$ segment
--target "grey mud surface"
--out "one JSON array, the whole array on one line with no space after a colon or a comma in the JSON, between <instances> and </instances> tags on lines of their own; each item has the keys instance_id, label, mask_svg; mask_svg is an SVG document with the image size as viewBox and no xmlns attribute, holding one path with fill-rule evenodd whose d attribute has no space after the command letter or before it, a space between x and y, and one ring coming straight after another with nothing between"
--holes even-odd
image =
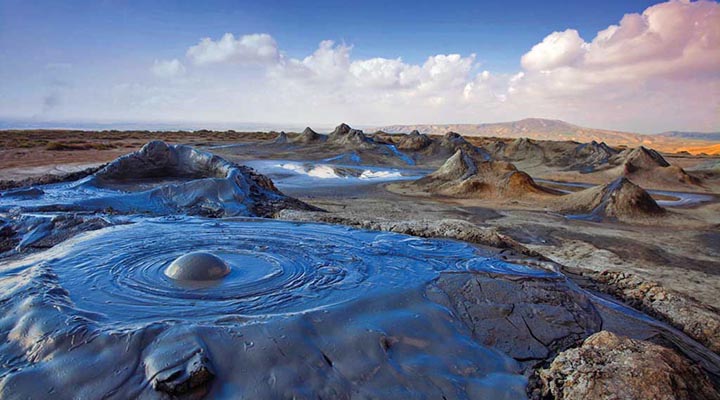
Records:
<instances>
[{"instance_id":1,"label":"grey mud surface","mask_svg":"<svg viewBox=\"0 0 720 400\"><path fill-rule=\"evenodd\" d=\"M668 346L702 369L716 385L720 382L720 356L696 340L698 332L669 325L620 303L616 298L631 299L634 293L608 295L585 281L583 273L565 273L579 258L568 251L602 244L624 233L625 243L613 242L617 252L638 248L635 265L621 267L635 272L671 260L680 273L715 275L712 248L691 253L672 246L657 257L644 229L623 224L571 221L549 212L524 210L521 204L502 207L464 203L450 199L402 195L386 189L399 176L352 165L333 170L337 183L323 185L293 184L292 178L275 186L254 173L226 161L192 154L204 167L190 174L170 172L164 163L160 176L129 176L119 162L82 182L102 192L89 207L58 207L52 191L62 192L66 187L39 187L43 192L25 194L26 207L5 198L3 213L4 253L0 263L0 392L3 398L320 398L324 399L361 398L527 398L537 369L546 366L557 354L580 345L588 336L603 330ZM229 265L231 271L222 279L205 282L177 282L163 272L179 256L198 251L213 253ZM109 190L113 205L157 199L153 206L136 215L132 209L109 210L103 206ZM590 254L584 273L621 255L607 252L602 260ZM419 169L400 156L389 165L393 172ZM699 289L694 307L703 307L710 294ZM693 236L712 244L711 232ZM310 169L294 170L303 180ZM669 227L654 235L672 235ZM679 292L692 288L675 283Z\"/></svg>"}]
</instances>

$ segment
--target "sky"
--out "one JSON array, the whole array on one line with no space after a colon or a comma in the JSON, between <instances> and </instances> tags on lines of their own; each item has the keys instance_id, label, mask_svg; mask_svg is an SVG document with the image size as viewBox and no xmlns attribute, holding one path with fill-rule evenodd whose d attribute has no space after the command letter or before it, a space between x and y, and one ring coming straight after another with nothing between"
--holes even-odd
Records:
<instances>
[{"instance_id":1,"label":"sky","mask_svg":"<svg viewBox=\"0 0 720 400\"><path fill-rule=\"evenodd\" d=\"M54 1L0 0L0 120L32 122L167 123L233 127L253 123L333 126L341 121L360 126L400 124L501 122L531 117L559 119L585 126L649 133L671 130L720 131L720 3L713 1L502 1L498 2L466 1L425 2L413 1L262 1Z\"/></svg>"}]
</instances>

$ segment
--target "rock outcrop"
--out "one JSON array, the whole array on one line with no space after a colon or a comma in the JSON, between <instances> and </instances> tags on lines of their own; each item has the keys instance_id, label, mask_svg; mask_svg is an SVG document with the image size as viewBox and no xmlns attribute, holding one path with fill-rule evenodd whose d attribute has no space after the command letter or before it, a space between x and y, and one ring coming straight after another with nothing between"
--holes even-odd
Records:
<instances>
[{"instance_id":1,"label":"rock outcrop","mask_svg":"<svg viewBox=\"0 0 720 400\"><path fill-rule=\"evenodd\" d=\"M476 161L474 157L462 150L459 150L451 157L435 172L414 182L414 185L428 192L459 197L490 197L519 198L530 195L550 195L554 192L536 184L530 176L519 170L511 163L499 161Z\"/></svg>"},{"instance_id":2,"label":"rock outcrop","mask_svg":"<svg viewBox=\"0 0 720 400\"><path fill-rule=\"evenodd\" d=\"M564 400L605 399L665 399L669 400L718 399L720 395L714 388L704 373L672 350L652 343L619 336L607 331L601 331L587 338L581 347L568 350L558 355L547 369L539 370L543 396Z\"/></svg>"},{"instance_id":3,"label":"rock outcrop","mask_svg":"<svg viewBox=\"0 0 720 400\"><path fill-rule=\"evenodd\" d=\"M653 198L643 189L623 176L610 183L582 190L562 197L559 210L563 212L572 212L580 214L587 214L593 218L600 219L607 217L628 218L654 217L663 215L666 211L657 204Z\"/></svg>"}]
</instances>

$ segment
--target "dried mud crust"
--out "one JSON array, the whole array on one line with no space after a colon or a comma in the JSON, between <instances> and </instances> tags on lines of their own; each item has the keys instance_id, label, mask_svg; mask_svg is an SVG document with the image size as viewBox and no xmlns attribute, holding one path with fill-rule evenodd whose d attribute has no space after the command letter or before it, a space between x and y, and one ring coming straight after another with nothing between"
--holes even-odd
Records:
<instances>
[{"instance_id":1,"label":"dried mud crust","mask_svg":"<svg viewBox=\"0 0 720 400\"><path fill-rule=\"evenodd\" d=\"M720 354L720 314L717 309L705 305L690 297L668 289L653 281L647 281L636 275L622 272L612 271L595 272L591 271L583 271L582 274L590 279L590 288L609 294L631 306L670 324L704 345L717 354Z\"/></svg>"},{"instance_id":2,"label":"dried mud crust","mask_svg":"<svg viewBox=\"0 0 720 400\"><path fill-rule=\"evenodd\" d=\"M58 174L46 174L35 177L31 177L18 180L0 180L0 190L6 190L25 187L51 184L75 181L84 178L93 174L105 167L108 164L106 164L95 167L91 167L80 171L57 175Z\"/></svg>"},{"instance_id":3,"label":"dried mud crust","mask_svg":"<svg viewBox=\"0 0 720 400\"><path fill-rule=\"evenodd\" d=\"M471 331L474 339L480 343L500 350L519 362L528 371L562 351L575 346L588 336L602 328L602 318L586 294L573 288L564 277L559 275L539 277L504 275L481 272L464 273L443 273L434 284L447 296L447 303Z\"/></svg>"},{"instance_id":4,"label":"dried mud crust","mask_svg":"<svg viewBox=\"0 0 720 400\"><path fill-rule=\"evenodd\" d=\"M428 238L438 238L453 239L485 246L514 251L525 256L534 257L548 269L555 269L556 264L550 261L533 250L527 248L511 238L498 232L496 228L480 227L470 222L458 219L420 220L398 220L366 219L323 212L301 211L286 209L274 215L278 219L303 222L318 222L345 225L369 230L386 231Z\"/></svg>"}]
</instances>

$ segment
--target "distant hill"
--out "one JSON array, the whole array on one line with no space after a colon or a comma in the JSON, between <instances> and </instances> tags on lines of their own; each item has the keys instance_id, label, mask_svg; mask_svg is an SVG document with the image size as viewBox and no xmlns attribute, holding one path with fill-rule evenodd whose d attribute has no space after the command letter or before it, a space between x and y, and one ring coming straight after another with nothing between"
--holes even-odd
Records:
<instances>
[{"instance_id":1,"label":"distant hill","mask_svg":"<svg viewBox=\"0 0 720 400\"><path fill-rule=\"evenodd\" d=\"M468 136L479 136L509 138L518 138L525 137L540 140L569 140L584 143L595 141L604 142L613 146L626 146L631 147L644 146L649 147L665 152L676 152L679 148L692 149L708 146L708 141L720 141L720 136L716 139L709 138L702 140L690 137L686 138L664 133L655 135L648 135L626 132L583 127L559 120L555 120L535 118L528 118L523 120L508 122L476 124L438 124L416 125L399 125L385 126L377 129L387 132L409 133L414 130L427 134L443 134L449 131L453 131Z\"/></svg>"},{"instance_id":2,"label":"distant hill","mask_svg":"<svg viewBox=\"0 0 720 400\"><path fill-rule=\"evenodd\" d=\"M668 131L656 135L656 136L677 138L688 139L701 140L715 142L720 142L720 132L694 132L672 131Z\"/></svg>"},{"instance_id":3,"label":"distant hill","mask_svg":"<svg viewBox=\"0 0 720 400\"><path fill-rule=\"evenodd\" d=\"M709 143L705 141L706 145L702 146L689 146L685 147L681 146L676 149L678 151L685 151L692 154L720 155L720 143L713 144L706 144Z\"/></svg>"}]
</instances>

